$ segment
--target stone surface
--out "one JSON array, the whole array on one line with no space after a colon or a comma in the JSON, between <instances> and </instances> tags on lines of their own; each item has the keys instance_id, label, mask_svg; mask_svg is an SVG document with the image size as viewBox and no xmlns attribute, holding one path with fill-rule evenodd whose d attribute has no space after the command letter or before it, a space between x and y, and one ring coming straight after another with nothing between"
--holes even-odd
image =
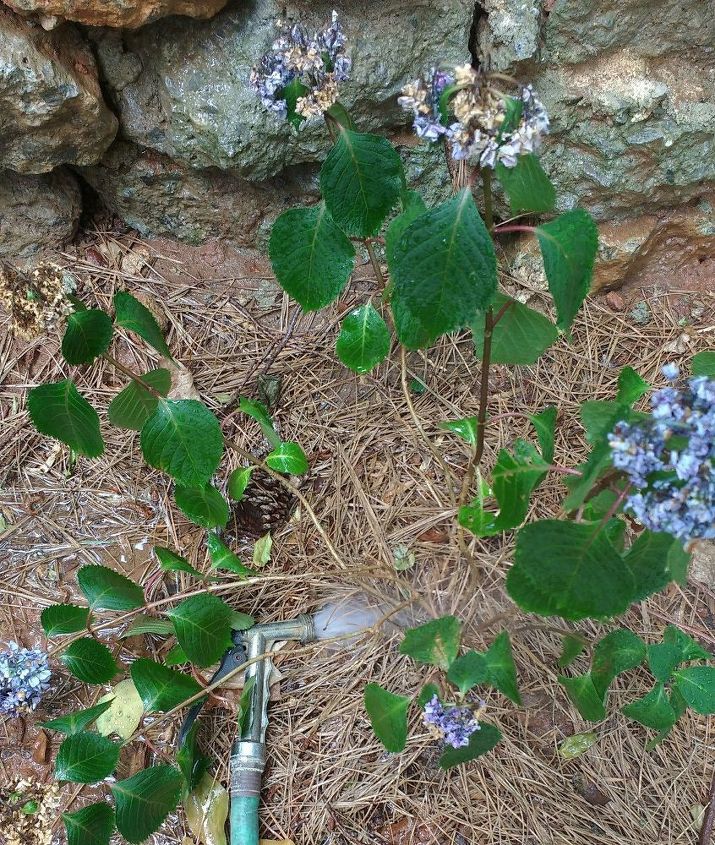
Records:
<instances>
[{"instance_id":1,"label":"stone surface","mask_svg":"<svg viewBox=\"0 0 715 845\"><path fill-rule=\"evenodd\" d=\"M116 135L117 120L104 102L98 83L96 67L91 53L76 29L67 24L49 33L18 17L0 4L0 157L3 167L23 173L45 173L62 164L86 165L97 162Z\"/></svg>"},{"instance_id":2,"label":"stone surface","mask_svg":"<svg viewBox=\"0 0 715 845\"><path fill-rule=\"evenodd\" d=\"M257 0L230 6L205 24L173 18L126 35L107 30L94 34L97 54L126 139L160 152L195 168L219 167L255 181L266 180L287 166L318 161L325 157L329 144L325 127L319 120L304 124L298 132L265 110L248 85L250 69L270 46L276 35L275 21L283 12L285 4L276 0ZM350 81L342 85L340 97L362 130L368 131L406 125L405 114L396 106L396 96L403 84L434 63L436 58L448 65L469 60L468 43L474 8L473 0L359 0L340 9L353 67ZM318 28L329 18L333 3L321 0L308 6L300 3L300 16L309 28Z\"/></svg>"},{"instance_id":3,"label":"stone surface","mask_svg":"<svg viewBox=\"0 0 715 845\"><path fill-rule=\"evenodd\" d=\"M60 168L49 174L37 175L24 175L9 171L0 171L0 256L14 262L30 258L45 248L62 246L76 234L81 208L81 196L77 180L66 168Z\"/></svg>"},{"instance_id":4,"label":"stone surface","mask_svg":"<svg viewBox=\"0 0 715 845\"><path fill-rule=\"evenodd\" d=\"M168 15L181 15L196 18L210 18L226 4L227 0L103 0L22 0L2 0L19 13L30 13L48 17L61 18L92 26L101 26L135 28Z\"/></svg>"},{"instance_id":5,"label":"stone surface","mask_svg":"<svg viewBox=\"0 0 715 845\"><path fill-rule=\"evenodd\" d=\"M489 54L493 67L534 83L552 118L552 132L541 157L557 188L561 209L583 204L600 220L631 217L688 202L715 186L715 18L711 4L696 0L559 0L548 4L549 13L541 12L541 40L533 38L534 3L521 0L487 0L488 16L480 19L478 40L482 55Z\"/></svg>"}]
</instances>

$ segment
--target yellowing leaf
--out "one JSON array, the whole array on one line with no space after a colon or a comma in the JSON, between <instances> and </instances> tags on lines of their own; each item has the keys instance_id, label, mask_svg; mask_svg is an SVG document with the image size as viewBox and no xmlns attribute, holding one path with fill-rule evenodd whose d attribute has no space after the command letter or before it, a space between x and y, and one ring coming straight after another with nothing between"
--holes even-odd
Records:
<instances>
[{"instance_id":1,"label":"yellowing leaf","mask_svg":"<svg viewBox=\"0 0 715 845\"><path fill-rule=\"evenodd\" d=\"M184 802L185 815L189 827L199 843L206 845L226 845L225 825L228 814L229 804L229 797L225 788L210 774L206 772L196 787L187 797Z\"/></svg>"},{"instance_id":2,"label":"yellowing leaf","mask_svg":"<svg viewBox=\"0 0 715 845\"><path fill-rule=\"evenodd\" d=\"M272 538L270 532L256 541L253 552L253 564L257 567L263 567L269 562L271 554L272 544Z\"/></svg>"},{"instance_id":3,"label":"yellowing leaf","mask_svg":"<svg viewBox=\"0 0 715 845\"><path fill-rule=\"evenodd\" d=\"M578 733L567 738L559 745L558 752L563 759L570 760L579 756L589 749L598 739L598 735L594 732Z\"/></svg>"},{"instance_id":4,"label":"yellowing leaf","mask_svg":"<svg viewBox=\"0 0 715 845\"><path fill-rule=\"evenodd\" d=\"M111 692L100 699L99 703L111 700L112 702L109 708L97 718L96 725L97 731L104 736L116 734L126 741L132 735L139 725L144 712L143 703L131 679L126 679L118 683Z\"/></svg>"}]
</instances>

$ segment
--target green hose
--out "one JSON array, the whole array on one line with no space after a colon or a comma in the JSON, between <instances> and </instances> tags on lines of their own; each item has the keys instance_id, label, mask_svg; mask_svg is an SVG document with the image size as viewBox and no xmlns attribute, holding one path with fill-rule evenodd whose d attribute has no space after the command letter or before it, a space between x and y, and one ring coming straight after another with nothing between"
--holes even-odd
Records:
<instances>
[{"instance_id":1,"label":"green hose","mask_svg":"<svg viewBox=\"0 0 715 845\"><path fill-rule=\"evenodd\" d=\"M231 845L258 845L259 839L259 822L258 818L259 796L233 796L231 800L230 841Z\"/></svg>"}]
</instances>

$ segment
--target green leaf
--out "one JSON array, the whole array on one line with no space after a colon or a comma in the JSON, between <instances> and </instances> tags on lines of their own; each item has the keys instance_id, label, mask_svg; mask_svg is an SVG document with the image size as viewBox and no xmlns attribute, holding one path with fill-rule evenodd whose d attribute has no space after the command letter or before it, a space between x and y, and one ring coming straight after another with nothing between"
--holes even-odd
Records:
<instances>
[{"instance_id":1,"label":"green leaf","mask_svg":"<svg viewBox=\"0 0 715 845\"><path fill-rule=\"evenodd\" d=\"M663 637L665 643L676 645L680 651L681 657L681 661L685 662L695 660L709 660L713 658L713 655L702 647L691 637L670 623L666 628Z\"/></svg>"},{"instance_id":2,"label":"green leaf","mask_svg":"<svg viewBox=\"0 0 715 845\"><path fill-rule=\"evenodd\" d=\"M704 715L715 713L715 666L692 666L675 672L674 677L674 687L686 702L695 712Z\"/></svg>"},{"instance_id":3,"label":"green leaf","mask_svg":"<svg viewBox=\"0 0 715 845\"><path fill-rule=\"evenodd\" d=\"M493 308L495 316L507 303L511 303L494 327L492 335L491 358L492 363L515 365L529 365L535 363L545 350L558 339L558 331L552 322L541 313L497 292L494 299ZM475 352L478 359L482 357L484 339L485 317L483 313L479 313L471 324Z\"/></svg>"},{"instance_id":4,"label":"green leaf","mask_svg":"<svg viewBox=\"0 0 715 845\"><path fill-rule=\"evenodd\" d=\"M677 719L675 712L669 701L662 683L657 683L653 689L645 696L630 703L621 709L623 714L645 726L660 731L668 731Z\"/></svg>"},{"instance_id":5,"label":"green leaf","mask_svg":"<svg viewBox=\"0 0 715 845\"><path fill-rule=\"evenodd\" d=\"M258 422L264 435L274 449L281 445L281 440L274 428L272 420L268 411L264 404L258 401L249 399L245 397L240 397L239 404L239 409L244 413L251 417Z\"/></svg>"},{"instance_id":6,"label":"green leaf","mask_svg":"<svg viewBox=\"0 0 715 845\"><path fill-rule=\"evenodd\" d=\"M496 746L502 737L501 732L494 726L488 723L480 722L480 729L471 734L468 745L461 748L454 748L447 746L440 757L439 766L445 770L477 758L488 752Z\"/></svg>"},{"instance_id":7,"label":"green leaf","mask_svg":"<svg viewBox=\"0 0 715 845\"><path fill-rule=\"evenodd\" d=\"M213 485L208 484L202 487L187 487L177 486L175 492L175 500L177 505L189 520L205 528L223 528L229 520L229 505L218 490Z\"/></svg>"},{"instance_id":8,"label":"green leaf","mask_svg":"<svg viewBox=\"0 0 715 845\"><path fill-rule=\"evenodd\" d=\"M118 671L118 667L110 651L105 645L90 637L84 637L70 644L60 658L72 674L80 680L90 684L100 684L105 683L112 679Z\"/></svg>"},{"instance_id":9,"label":"green leaf","mask_svg":"<svg viewBox=\"0 0 715 845\"><path fill-rule=\"evenodd\" d=\"M396 331L400 343L408 349L424 348L431 345L433 338L431 333L427 328L410 310L400 293L393 288L391 293L390 304Z\"/></svg>"},{"instance_id":10,"label":"green leaf","mask_svg":"<svg viewBox=\"0 0 715 845\"><path fill-rule=\"evenodd\" d=\"M268 533L256 540L253 551L252 557L253 565L262 568L269 562L272 548L272 538L270 533Z\"/></svg>"},{"instance_id":11,"label":"green leaf","mask_svg":"<svg viewBox=\"0 0 715 845\"><path fill-rule=\"evenodd\" d=\"M190 487L197 487L209 481L219 465L223 451L223 437L219 423L215 416L198 400L178 400L160 399L155 413L149 418L142 428L140 438L142 452L148 464L169 474L180 484Z\"/></svg>"},{"instance_id":12,"label":"green leaf","mask_svg":"<svg viewBox=\"0 0 715 845\"><path fill-rule=\"evenodd\" d=\"M218 661L222 654L231 644L230 632L231 608L220 599L210 594L201 594L182 601L176 608L167 612L174 625L179 643L190 660L202 667L207 667Z\"/></svg>"},{"instance_id":13,"label":"green leaf","mask_svg":"<svg viewBox=\"0 0 715 845\"><path fill-rule=\"evenodd\" d=\"M662 532L658 533L646 530L639 535L623 558L625 567L632 577L634 586L631 594L630 601L639 601L662 589L670 583L671 577L667 567L668 561L668 554L674 541L671 535Z\"/></svg>"},{"instance_id":14,"label":"green leaf","mask_svg":"<svg viewBox=\"0 0 715 845\"><path fill-rule=\"evenodd\" d=\"M568 521L552 520L541 520L523 527L518 532L514 563L507 576L507 590L512 599L524 610L543 615L558 615L570 620L589 618L604 619L624 612L633 599L634 587L633 578L605 531L600 529L600 524L580 524Z\"/></svg>"},{"instance_id":15,"label":"green leaf","mask_svg":"<svg viewBox=\"0 0 715 845\"><path fill-rule=\"evenodd\" d=\"M398 202L405 180L402 162L399 155L387 139L373 134L355 132L341 127L338 139L328 155L320 170L320 189L326 205L335 221L347 235L364 238L376 235L388 214Z\"/></svg>"},{"instance_id":16,"label":"green leaf","mask_svg":"<svg viewBox=\"0 0 715 845\"><path fill-rule=\"evenodd\" d=\"M47 637L76 632L86 628L90 612L88 608L76 606L71 604L60 604L47 607L41 614L41 624Z\"/></svg>"},{"instance_id":17,"label":"green leaf","mask_svg":"<svg viewBox=\"0 0 715 845\"><path fill-rule=\"evenodd\" d=\"M281 96L286 101L287 111L286 119L296 130L306 118L296 111L296 106L299 99L305 95L309 91L308 87L303 84L298 77L294 77L290 82L281 89Z\"/></svg>"},{"instance_id":18,"label":"green leaf","mask_svg":"<svg viewBox=\"0 0 715 845\"><path fill-rule=\"evenodd\" d=\"M192 566L181 556L169 549L159 546L155 546L154 551L160 564L161 569L165 571L179 571L184 572L198 578L203 579L203 574Z\"/></svg>"},{"instance_id":19,"label":"green leaf","mask_svg":"<svg viewBox=\"0 0 715 845\"><path fill-rule=\"evenodd\" d=\"M680 648L677 644L663 642L658 644L648 645L648 662L651 672L656 679L664 683L669 681L674 671L682 661L682 653Z\"/></svg>"},{"instance_id":20,"label":"green leaf","mask_svg":"<svg viewBox=\"0 0 715 845\"><path fill-rule=\"evenodd\" d=\"M146 422L156 411L158 404L158 398L137 381L133 380L112 400L108 408L108 416L111 423L118 427L130 430L140 431ZM165 397L171 388L171 375L167 369L154 369L141 376L142 381Z\"/></svg>"},{"instance_id":21,"label":"green leaf","mask_svg":"<svg viewBox=\"0 0 715 845\"><path fill-rule=\"evenodd\" d=\"M253 698L253 689L255 685L256 678L253 676L247 679L240 697L237 713L237 720L239 728L239 735L244 738L250 716L251 705Z\"/></svg>"},{"instance_id":22,"label":"green leaf","mask_svg":"<svg viewBox=\"0 0 715 845\"><path fill-rule=\"evenodd\" d=\"M618 385L617 402L625 404L630 406L648 392L651 386L631 367L627 366L621 370L618 380Z\"/></svg>"},{"instance_id":23,"label":"green leaf","mask_svg":"<svg viewBox=\"0 0 715 845\"><path fill-rule=\"evenodd\" d=\"M385 250L388 265L392 265L395 257L395 250L405 229L418 217L425 212L427 208L420 194L415 191L402 190L401 197L402 212L391 221L387 229L385 238L386 244Z\"/></svg>"},{"instance_id":24,"label":"green leaf","mask_svg":"<svg viewBox=\"0 0 715 845\"><path fill-rule=\"evenodd\" d=\"M171 354L156 319L150 310L134 297L125 291L118 291L114 296L115 320L117 325L129 330L139 335L157 351L167 358L171 359Z\"/></svg>"},{"instance_id":25,"label":"green leaf","mask_svg":"<svg viewBox=\"0 0 715 845\"><path fill-rule=\"evenodd\" d=\"M551 406L536 414L529 415L529 418L536 431L537 437L541 451L542 458L548 464L552 464L554 459L555 445L555 427L558 414L558 410L556 406Z\"/></svg>"},{"instance_id":26,"label":"green leaf","mask_svg":"<svg viewBox=\"0 0 715 845\"><path fill-rule=\"evenodd\" d=\"M470 191L466 188L454 198L422 214L407 227L396 247L390 271L394 286L394 292L404 307L432 339L468 324L476 317L477 312L490 306L497 288L496 258L490 236L478 212Z\"/></svg>"},{"instance_id":27,"label":"green leaf","mask_svg":"<svg viewBox=\"0 0 715 845\"><path fill-rule=\"evenodd\" d=\"M69 735L78 733L91 724L109 708L111 704L111 699L89 708L55 718L46 722L41 723L42 727Z\"/></svg>"},{"instance_id":28,"label":"green leaf","mask_svg":"<svg viewBox=\"0 0 715 845\"><path fill-rule=\"evenodd\" d=\"M232 630L244 631L252 627L255 623L255 619L251 615L236 611L232 611L230 625Z\"/></svg>"},{"instance_id":29,"label":"green leaf","mask_svg":"<svg viewBox=\"0 0 715 845\"><path fill-rule=\"evenodd\" d=\"M77 390L73 382L67 379L54 383L47 383L31 389L28 394L27 405L31 420L39 432L59 440L67 445L75 452L91 457L97 457L103 454L104 444L100 431L99 418L95 410Z\"/></svg>"},{"instance_id":30,"label":"green leaf","mask_svg":"<svg viewBox=\"0 0 715 845\"><path fill-rule=\"evenodd\" d=\"M384 320L370 302L351 311L343 321L340 333L336 343L336 354L343 364L355 372L360 374L368 372L384 360L390 352L390 333Z\"/></svg>"},{"instance_id":31,"label":"green leaf","mask_svg":"<svg viewBox=\"0 0 715 845\"><path fill-rule=\"evenodd\" d=\"M471 417L440 422L439 427L441 429L452 431L469 444L476 445L478 426L478 420L476 416Z\"/></svg>"},{"instance_id":32,"label":"green leaf","mask_svg":"<svg viewBox=\"0 0 715 845\"><path fill-rule=\"evenodd\" d=\"M140 607L144 604L144 594L142 588L125 576L107 567L99 565L85 565L77 572L77 581L82 592L89 603L92 609L119 610L130 610Z\"/></svg>"},{"instance_id":33,"label":"green leaf","mask_svg":"<svg viewBox=\"0 0 715 845\"><path fill-rule=\"evenodd\" d=\"M210 762L208 758L200 752L197 742L197 735L199 724L197 720L192 725L176 755L177 764L186 784L186 792L191 792L201 779L208 768Z\"/></svg>"},{"instance_id":34,"label":"green leaf","mask_svg":"<svg viewBox=\"0 0 715 845\"><path fill-rule=\"evenodd\" d=\"M715 377L715 351L702 351L694 356L692 360L692 371L694 376L705 376L711 378Z\"/></svg>"},{"instance_id":35,"label":"green leaf","mask_svg":"<svg viewBox=\"0 0 715 845\"><path fill-rule=\"evenodd\" d=\"M111 342L113 331L112 322L109 316L103 311L99 309L75 311L67 317L67 323L62 342L62 355L69 364L74 365L88 364L107 350Z\"/></svg>"},{"instance_id":36,"label":"green leaf","mask_svg":"<svg viewBox=\"0 0 715 845\"><path fill-rule=\"evenodd\" d=\"M72 813L62 813L62 818L65 826L67 838L67 845L109 845L110 840L115 826L114 810L110 805L104 802L97 802Z\"/></svg>"},{"instance_id":37,"label":"green leaf","mask_svg":"<svg viewBox=\"0 0 715 845\"><path fill-rule=\"evenodd\" d=\"M355 125L347 109L337 100L327 111L326 114L337 122L340 126L351 130L355 129Z\"/></svg>"},{"instance_id":38,"label":"green leaf","mask_svg":"<svg viewBox=\"0 0 715 845\"><path fill-rule=\"evenodd\" d=\"M554 187L545 173L535 155L529 154L520 156L515 167L509 168L498 162L496 168L496 175L508 196L512 213L517 214L522 212L539 213L548 212L554 209L556 201L556 195Z\"/></svg>"},{"instance_id":39,"label":"green leaf","mask_svg":"<svg viewBox=\"0 0 715 845\"><path fill-rule=\"evenodd\" d=\"M570 699L584 719L591 721L600 721L606 717L606 711L601 697L595 687L590 673L580 676L570 677L559 676L558 680L564 687Z\"/></svg>"},{"instance_id":40,"label":"green leaf","mask_svg":"<svg viewBox=\"0 0 715 845\"><path fill-rule=\"evenodd\" d=\"M487 661L484 654L471 650L453 660L449 668L447 674L448 681L453 684L464 694L474 686L487 680L488 672Z\"/></svg>"},{"instance_id":41,"label":"green leaf","mask_svg":"<svg viewBox=\"0 0 715 845\"><path fill-rule=\"evenodd\" d=\"M133 662L130 669L132 679L147 712L165 712L179 705L188 698L200 692L202 688L192 676L176 671L151 660L141 658Z\"/></svg>"},{"instance_id":42,"label":"green leaf","mask_svg":"<svg viewBox=\"0 0 715 845\"><path fill-rule=\"evenodd\" d=\"M364 691L364 704L372 725L374 732L387 750L394 753L402 751L406 745L407 733L407 713L410 702L408 697L394 694L384 689L376 683L368 683Z\"/></svg>"},{"instance_id":43,"label":"green leaf","mask_svg":"<svg viewBox=\"0 0 715 845\"><path fill-rule=\"evenodd\" d=\"M581 638L575 636L567 635L562 638L562 648L560 656L556 664L561 668L566 668L578 657L585 648L585 644Z\"/></svg>"},{"instance_id":44,"label":"green leaf","mask_svg":"<svg viewBox=\"0 0 715 845\"><path fill-rule=\"evenodd\" d=\"M258 573L242 564L237 555L230 550L215 533L209 533L207 539L207 546L209 551L212 567L218 569L224 569L245 577L249 577L256 576Z\"/></svg>"},{"instance_id":45,"label":"green leaf","mask_svg":"<svg viewBox=\"0 0 715 845\"><path fill-rule=\"evenodd\" d=\"M564 501L562 507L567 511L571 511L581 506L584 502L594 484L611 464L611 450L605 437L602 442L595 446L589 455L587 462L577 467L582 476L570 478L565 482L570 489L570 493Z\"/></svg>"},{"instance_id":46,"label":"green leaf","mask_svg":"<svg viewBox=\"0 0 715 845\"><path fill-rule=\"evenodd\" d=\"M316 206L290 209L282 213L273 224L269 244L269 253L273 271L281 287L300 304L304 311L318 310L337 299L344 289L353 270L355 250L347 236L334 221L323 202Z\"/></svg>"},{"instance_id":47,"label":"green leaf","mask_svg":"<svg viewBox=\"0 0 715 845\"><path fill-rule=\"evenodd\" d=\"M284 474L297 475L301 475L308 471L309 466L305 455L299 444L292 442L284 442L268 454L265 459L265 463L273 470Z\"/></svg>"},{"instance_id":48,"label":"green leaf","mask_svg":"<svg viewBox=\"0 0 715 845\"><path fill-rule=\"evenodd\" d=\"M598 245L598 232L592 217L583 209L576 209L565 213L551 222L539 226L536 231L541 248L548 285L555 303L558 315L557 326L564 331L568 330L590 288L593 267Z\"/></svg>"},{"instance_id":49,"label":"green leaf","mask_svg":"<svg viewBox=\"0 0 715 845\"><path fill-rule=\"evenodd\" d=\"M417 699L417 705L424 710L425 705L435 696L439 697L440 691L438 686L433 683L426 683L423 687Z\"/></svg>"},{"instance_id":50,"label":"green leaf","mask_svg":"<svg viewBox=\"0 0 715 845\"><path fill-rule=\"evenodd\" d=\"M447 671L457 656L459 648L461 632L461 623L453 616L444 616L417 627L406 630L404 638L400 645L399 653L407 655L419 662L430 664Z\"/></svg>"},{"instance_id":51,"label":"green leaf","mask_svg":"<svg viewBox=\"0 0 715 845\"><path fill-rule=\"evenodd\" d=\"M103 779L113 772L118 762L121 746L96 733L79 732L66 737L60 746L55 763L55 776L57 780L81 783L94 783Z\"/></svg>"},{"instance_id":52,"label":"green leaf","mask_svg":"<svg viewBox=\"0 0 715 845\"><path fill-rule=\"evenodd\" d=\"M492 644L484 654L487 670L487 682L519 706L522 702L517 683L516 670L512 654L510 638L508 632L503 631L496 638Z\"/></svg>"},{"instance_id":53,"label":"green leaf","mask_svg":"<svg viewBox=\"0 0 715 845\"><path fill-rule=\"evenodd\" d=\"M250 481L252 473L255 467L250 466L248 467L240 467L232 471L228 480L228 493L230 498L235 501L242 501L246 489Z\"/></svg>"},{"instance_id":54,"label":"green leaf","mask_svg":"<svg viewBox=\"0 0 715 845\"><path fill-rule=\"evenodd\" d=\"M181 665L189 662L189 659L181 646L177 643L169 650L164 659L164 665L172 667L171 666Z\"/></svg>"},{"instance_id":55,"label":"green leaf","mask_svg":"<svg viewBox=\"0 0 715 845\"><path fill-rule=\"evenodd\" d=\"M613 680L622 673L638 666L646 659L646 647L643 641L628 629L616 629L608 634L597 643L594 649L591 670L591 675L594 687L603 701L606 691Z\"/></svg>"},{"instance_id":56,"label":"green leaf","mask_svg":"<svg viewBox=\"0 0 715 845\"><path fill-rule=\"evenodd\" d=\"M667 558L667 570L671 579L675 581L683 587L687 584L688 569L691 559L691 553L685 550L679 541L675 540L669 550Z\"/></svg>"},{"instance_id":57,"label":"green leaf","mask_svg":"<svg viewBox=\"0 0 715 845\"><path fill-rule=\"evenodd\" d=\"M147 768L127 779L117 782L110 787L115 799L117 829L128 842L137 844L142 842L158 829L171 811L175 809L180 797L182 782L181 774L174 767L167 765L159 765Z\"/></svg>"}]
</instances>

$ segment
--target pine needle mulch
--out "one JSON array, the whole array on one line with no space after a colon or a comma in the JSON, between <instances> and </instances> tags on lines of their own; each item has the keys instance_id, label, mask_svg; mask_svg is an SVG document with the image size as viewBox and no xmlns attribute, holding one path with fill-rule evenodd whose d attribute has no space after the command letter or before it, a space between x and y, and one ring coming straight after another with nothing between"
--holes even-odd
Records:
<instances>
[{"instance_id":1,"label":"pine needle mulch","mask_svg":"<svg viewBox=\"0 0 715 845\"><path fill-rule=\"evenodd\" d=\"M614 683L605 722L593 727L578 716L558 684L559 620L541 620L518 613L503 592L513 546L512 536L470 541L471 565L458 551L453 512L467 458L467 448L437 423L477 413L479 367L468 336L445 339L432 351L408 354L404 373L397 351L372 374L357 379L336 361L333 348L340 318L376 288L365 272L336 308L318 316L298 314L258 265L242 277L183 264L165 248L99 232L91 243L60 259L78 276L83 301L108 308L118 288L143 296L165 317L170 346L206 402L222 419L225 434L253 453L266 447L256 424L237 413L225 414L224 406L237 392L256 397L256 378L265 371L282 378L282 393L275 416L282 437L301 443L312 466L300 489L333 548L329 549L304 504L274 539L273 558L259 578L224 582L215 589L239 609L267 621L315 610L328 599L365 593L385 614L399 605L403 622L454 612L464 621L464 645L482 649L506 626L512 638L525 707L517 708L496 693L488 696L488 720L498 724L505 738L493 753L447 774L437 767L438 752L415 711L408 749L398 757L384 752L370 730L361 701L365 682L376 681L399 693L413 694L433 675L397 654L398 628L380 626L356 642L282 648L277 660L282 679L272 701L262 808L263 836L304 845L419 844L460 845L619 845L625 843L694 843L713 771L713 730L707 718L686 716L662 745L646 753L647 732L617 712L650 688L647 672L631 672ZM108 427L104 409L125 381L104 362L74 372L79 387L99 409L108 446L102 458L69 466L67 453L33 431L24 407L28 387L69 375L54 338L19 344L7 335L0 315L0 505L7 527L0 537L0 637L32 646L42 640L38 614L48 604L77 598L74 574L83 563L105 563L145 583L150 603L194 589L184 574L161 574L150 550L155 543L178 549L198 568L208 568L202 531L186 521L173 505L170 480L142 464L137 435ZM577 407L583 399L613 398L619 369L628 363L659 386L662 362L683 361L712 341L714 298L700 294L686 328L668 295L649 297L650 321L643 326L593 298L578 318L570 344L562 340L532 368L494 367L485 466L492 465L499 447L533 434L524 415L556 403L560 409L556 461L573 467L586 453ZM0 785L21 770L44 782L50 779L48 763L32 761L40 720L87 704L86 691L56 663L55 689L27 725L0 721ZM672 621L715 648L712 587L694 581L634 607L624 622L643 638L654 638ZM214 699L201 727L204 745L219 761L216 771L222 778L235 728L229 693ZM169 752L177 722L148 731L151 747L135 744L122 755L119 777ZM124 336L112 350L127 367L145 371L157 362L137 338ZM572 762L560 758L557 747L569 735L593 728L599 741ZM555 515L564 491L558 477L548 478L529 517ZM120 660L166 653L159 638L123 639ZM174 814L154 841L179 844L187 834L181 814ZM75 809L97 796L96 788L62 788L63 802ZM416 557L414 569L395 571L395 549L403 543ZM607 628L585 622L577 630L594 639ZM221 477L240 462L229 451ZM414 378L426 385L422 394L408 392ZM530 304L545 304L537 291Z\"/></svg>"}]
</instances>

